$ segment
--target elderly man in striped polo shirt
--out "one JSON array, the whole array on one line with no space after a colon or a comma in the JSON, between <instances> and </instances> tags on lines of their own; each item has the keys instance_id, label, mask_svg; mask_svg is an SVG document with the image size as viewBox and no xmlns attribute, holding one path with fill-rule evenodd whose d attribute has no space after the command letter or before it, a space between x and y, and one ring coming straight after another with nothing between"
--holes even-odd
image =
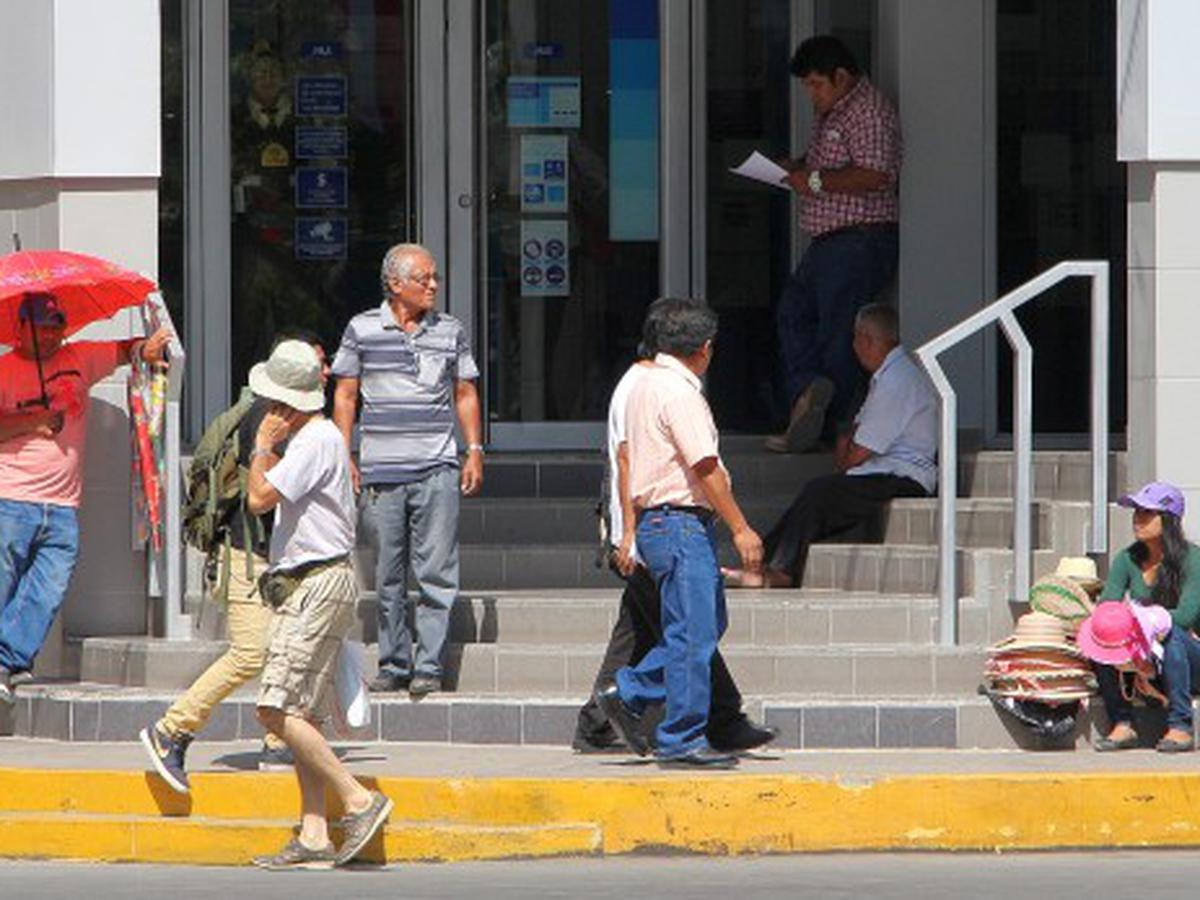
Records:
<instances>
[{"instance_id":1,"label":"elderly man in striped polo shirt","mask_svg":"<svg viewBox=\"0 0 1200 900\"><path fill-rule=\"evenodd\" d=\"M347 326L331 370L337 381L333 418L349 444L359 397L362 401L360 452L352 474L356 490L363 494L364 525L375 534L378 550L376 586L378 601L379 673L369 687L378 692L407 689L415 698L440 690L450 611L458 592L458 535L459 495L479 492L483 477L480 404L474 381L479 375L460 321L434 309L440 281L432 254L419 244L399 244L388 250L381 267L382 304L355 316ZM408 623L407 569L410 563L421 594L415 611L415 645ZM456 416L469 447L460 471L454 431Z\"/></svg>"}]
</instances>

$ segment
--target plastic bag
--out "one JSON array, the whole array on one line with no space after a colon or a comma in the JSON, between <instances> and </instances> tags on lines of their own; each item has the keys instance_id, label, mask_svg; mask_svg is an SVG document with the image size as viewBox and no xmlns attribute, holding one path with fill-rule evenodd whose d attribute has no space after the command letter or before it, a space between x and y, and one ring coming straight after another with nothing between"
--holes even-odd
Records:
<instances>
[{"instance_id":1,"label":"plastic bag","mask_svg":"<svg viewBox=\"0 0 1200 900\"><path fill-rule=\"evenodd\" d=\"M336 695L335 722L338 732L344 734L371 724L372 713L366 678L366 653L364 645L356 640L344 639L340 650L334 678L334 686Z\"/></svg>"}]
</instances>

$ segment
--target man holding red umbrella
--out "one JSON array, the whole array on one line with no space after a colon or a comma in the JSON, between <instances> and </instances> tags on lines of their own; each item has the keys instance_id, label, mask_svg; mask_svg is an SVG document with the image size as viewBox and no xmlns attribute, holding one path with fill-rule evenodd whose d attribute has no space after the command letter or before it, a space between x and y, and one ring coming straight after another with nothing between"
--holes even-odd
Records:
<instances>
[{"instance_id":1,"label":"man holding red umbrella","mask_svg":"<svg viewBox=\"0 0 1200 900\"><path fill-rule=\"evenodd\" d=\"M79 550L77 511L81 498L89 388L135 356L149 362L163 362L171 334L166 328L145 339L63 342L69 329L66 310L53 291L26 291L17 308L17 339L13 351L0 357L0 702L12 702L12 676L29 672L63 600Z\"/></svg>"}]
</instances>

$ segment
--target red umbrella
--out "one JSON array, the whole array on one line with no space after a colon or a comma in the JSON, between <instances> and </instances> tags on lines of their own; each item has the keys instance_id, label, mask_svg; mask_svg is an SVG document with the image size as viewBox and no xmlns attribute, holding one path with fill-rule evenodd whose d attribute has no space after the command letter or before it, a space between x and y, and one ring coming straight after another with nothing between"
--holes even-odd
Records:
<instances>
[{"instance_id":1,"label":"red umbrella","mask_svg":"<svg viewBox=\"0 0 1200 900\"><path fill-rule=\"evenodd\" d=\"M0 258L0 342L11 346L17 343L21 325L18 319L18 309L25 294L29 292L48 292L54 294L66 316L66 332L70 334L95 321L109 318L121 309L140 304L157 287L153 281L137 273L100 258L65 251L49 250L17 251Z\"/></svg>"}]
</instances>

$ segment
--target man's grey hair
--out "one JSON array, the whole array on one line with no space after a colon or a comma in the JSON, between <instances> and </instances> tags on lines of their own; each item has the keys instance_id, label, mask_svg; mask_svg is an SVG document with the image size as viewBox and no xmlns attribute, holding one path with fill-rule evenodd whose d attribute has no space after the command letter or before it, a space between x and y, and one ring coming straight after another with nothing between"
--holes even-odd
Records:
<instances>
[{"instance_id":1,"label":"man's grey hair","mask_svg":"<svg viewBox=\"0 0 1200 900\"><path fill-rule=\"evenodd\" d=\"M427 248L420 244L414 243L401 243L393 246L387 251L382 262L380 272L380 282L382 294L385 300L392 296L390 285L391 280L408 278L412 271L414 261L417 256L424 256L432 259L433 255Z\"/></svg>"},{"instance_id":2,"label":"man's grey hair","mask_svg":"<svg viewBox=\"0 0 1200 900\"><path fill-rule=\"evenodd\" d=\"M861 307L856 315L854 325L855 330L865 330L877 339L894 344L900 343L899 317L898 312L894 306L884 303L872 303Z\"/></svg>"},{"instance_id":3,"label":"man's grey hair","mask_svg":"<svg viewBox=\"0 0 1200 900\"><path fill-rule=\"evenodd\" d=\"M663 298L652 304L648 320L653 316L657 351L683 358L691 356L701 349L705 343L713 339L717 332L718 318L716 313L702 301L694 299L674 298Z\"/></svg>"}]
</instances>

